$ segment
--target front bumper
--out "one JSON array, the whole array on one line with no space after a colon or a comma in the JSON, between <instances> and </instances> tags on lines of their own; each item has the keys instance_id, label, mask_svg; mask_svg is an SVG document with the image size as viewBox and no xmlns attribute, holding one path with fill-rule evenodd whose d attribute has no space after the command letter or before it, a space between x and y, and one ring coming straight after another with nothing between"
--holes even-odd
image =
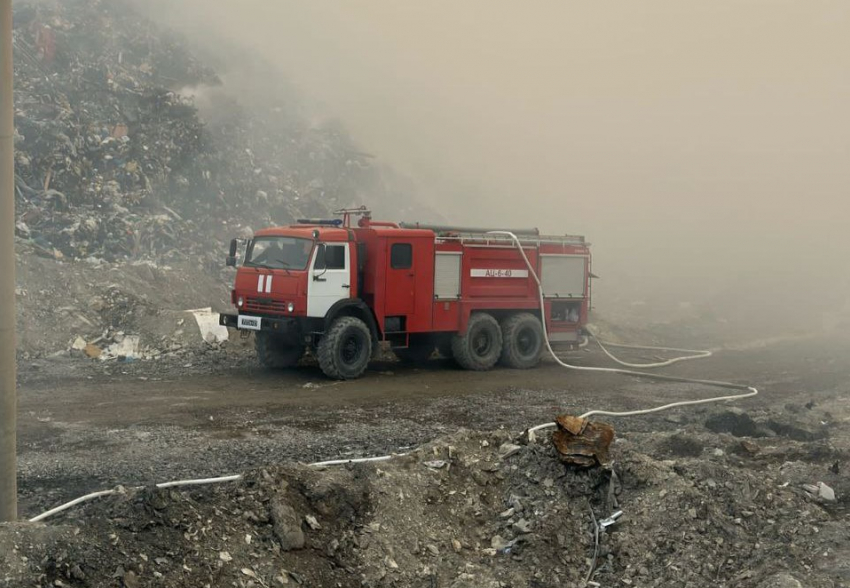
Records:
<instances>
[{"instance_id":1,"label":"front bumper","mask_svg":"<svg viewBox=\"0 0 850 588\"><path fill-rule=\"evenodd\" d=\"M219 320L219 324L226 327L251 332L263 332L271 334L275 334L295 342L303 342L306 332L303 318L298 317L276 318L261 316L250 315L250 319L257 319L259 328L248 328L239 324L239 315L236 313L220 313Z\"/></svg>"}]
</instances>

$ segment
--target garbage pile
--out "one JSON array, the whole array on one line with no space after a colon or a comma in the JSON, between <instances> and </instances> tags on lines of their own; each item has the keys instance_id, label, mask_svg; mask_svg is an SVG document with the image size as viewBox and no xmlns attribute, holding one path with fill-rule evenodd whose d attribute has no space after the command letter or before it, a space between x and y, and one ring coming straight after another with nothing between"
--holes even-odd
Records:
<instances>
[{"instance_id":1,"label":"garbage pile","mask_svg":"<svg viewBox=\"0 0 850 588\"><path fill-rule=\"evenodd\" d=\"M340 205L358 203L382 182L368 155L359 152L336 125L312 126L282 107L251 113L223 93L218 75L197 60L181 40L137 15L125 1L70 0L61 2L15 3L13 39L15 54L16 233L22 248L47 258L115 261L127 259L189 259L219 266L222 240L247 227L287 223L297 216L319 216ZM205 121L194 103L199 93L205 93L214 111Z\"/></svg>"},{"instance_id":2,"label":"garbage pile","mask_svg":"<svg viewBox=\"0 0 850 588\"><path fill-rule=\"evenodd\" d=\"M248 472L242 481L185 490L149 488L129 491L70 509L42 526L0 528L0 562L11 581L23 585L37 578L46 585L185 586L443 586L457 588L516 586L667 586L767 588L781 586L832 587L847 579L846 526L833 517L835 506L807 495L777 462L733 453L738 441L695 433L691 442L721 444L709 455L673 457L682 442L668 433L621 441L612 448L613 466L587 468L564 464L550 439L522 446L507 431L473 432L462 431L389 461L319 469L300 465L272 466ZM674 449L652 457L642 450L656 446ZM797 462L811 476L820 466ZM797 441L782 451L799 451Z\"/></svg>"}]
</instances>

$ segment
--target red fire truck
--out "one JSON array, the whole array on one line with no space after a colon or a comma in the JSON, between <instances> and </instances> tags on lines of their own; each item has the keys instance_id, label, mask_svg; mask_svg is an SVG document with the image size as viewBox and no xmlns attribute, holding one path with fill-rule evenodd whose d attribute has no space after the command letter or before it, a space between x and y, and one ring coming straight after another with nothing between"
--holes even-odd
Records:
<instances>
[{"instance_id":1,"label":"red fire truck","mask_svg":"<svg viewBox=\"0 0 850 588\"><path fill-rule=\"evenodd\" d=\"M220 325L254 332L256 350L261 364L274 368L292 367L309 347L326 376L337 379L359 378L383 341L404 361L425 361L436 350L470 370L489 370L499 363L511 368L526 369L538 365L545 344L541 318L545 318L550 341L576 343L587 320L590 301L591 254L583 236L543 236L536 230L514 230L531 265L541 279L545 300L542 316L537 285L512 237L482 229L375 221L365 208L337 211L343 217L331 220L299 220L298 224L260 230L246 243L231 295L237 312L220 314ZM232 240L227 265L236 266L239 241Z\"/></svg>"}]
</instances>

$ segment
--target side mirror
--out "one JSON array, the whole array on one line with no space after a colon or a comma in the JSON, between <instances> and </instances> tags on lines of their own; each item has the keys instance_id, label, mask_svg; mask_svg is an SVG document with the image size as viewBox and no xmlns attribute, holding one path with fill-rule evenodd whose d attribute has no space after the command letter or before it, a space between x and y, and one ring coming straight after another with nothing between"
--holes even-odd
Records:
<instances>
[{"instance_id":1,"label":"side mirror","mask_svg":"<svg viewBox=\"0 0 850 588\"><path fill-rule=\"evenodd\" d=\"M229 250L229 254L226 258L225 262L227 267L235 267L237 264L237 258L238 240L234 238L230 242Z\"/></svg>"}]
</instances>

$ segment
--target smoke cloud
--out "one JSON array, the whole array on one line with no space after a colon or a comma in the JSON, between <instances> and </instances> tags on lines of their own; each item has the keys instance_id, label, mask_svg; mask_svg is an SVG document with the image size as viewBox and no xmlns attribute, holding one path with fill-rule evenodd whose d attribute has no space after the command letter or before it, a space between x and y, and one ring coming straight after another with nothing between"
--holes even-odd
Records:
<instances>
[{"instance_id":1,"label":"smoke cloud","mask_svg":"<svg viewBox=\"0 0 850 588\"><path fill-rule=\"evenodd\" d=\"M850 268L847 232L850 221L850 77L850 4L842 1L732 0L713 2L650 0L641 3L558 1L433 0L428 2L244 0L237 5L223 0L146 0L139 9L183 32L216 58L232 91L239 92L238 80L252 74L243 96L247 101L271 88L297 88L299 106L318 116L337 116L363 148L411 179L419 196L451 223L539 227L548 232L585 234L594 242L597 306L662 317L667 309L707 303L717 318L794 324L817 323L849 305Z\"/></svg>"}]
</instances>

